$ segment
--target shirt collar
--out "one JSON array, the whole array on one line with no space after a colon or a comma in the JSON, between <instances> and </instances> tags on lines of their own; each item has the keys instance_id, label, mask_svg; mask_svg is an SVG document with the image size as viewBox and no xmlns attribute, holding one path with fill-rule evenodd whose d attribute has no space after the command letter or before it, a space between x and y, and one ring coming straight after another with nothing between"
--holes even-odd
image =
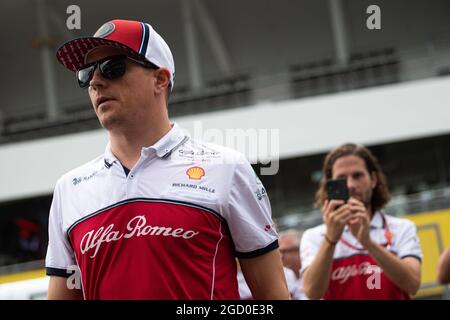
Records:
<instances>
[{"instance_id":1,"label":"shirt collar","mask_svg":"<svg viewBox=\"0 0 450 320\"><path fill-rule=\"evenodd\" d=\"M112 152L111 149L110 142L109 140L105 149L104 159L104 163L107 168L111 167L113 163L118 162L119 162L118 160Z\"/></svg>"},{"instance_id":2,"label":"shirt collar","mask_svg":"<svg viewBox=\"0 0 450 320\"><path fill-rule=\"evenodd\" d=\"M378 228L382 229L385 227L384 224L384 220L381 212L377 211L378 212L375 212L373 217L371 220L370 224L371 228Z\"/></svg>"},{"instance_id":3,"label":"shirt collar","mask_svg":"<svg viewBox=\"0 0 450 320\"><path fill-rule=\"evenodd\" d=\"M152 149L156 151L156 155L160 158L165 158L169 156L173 150L188 140L189 138L183 131L180 126L176 123L172 123L172 128L159 140L153 145L148 147L144 147L143 150ZM104 156L105 166L109 167L115 162L120 162L112 152L111 149L110 143L109 141L106 147Z\"/></svg>"},{"instance_id":4,"label":"shirt collar","mask_svg":"<svg viewBox=\"0 0 450 320\"><path fill-rule=\"evenodd\" d=\"M182 144L187 141L188 137L178 125L177 123L173 123L171 130L158 141L154 145L144 149L151 148L155 150L158 157L164 158L170 155L172 151Z\"/></svg>"}]
</instances>

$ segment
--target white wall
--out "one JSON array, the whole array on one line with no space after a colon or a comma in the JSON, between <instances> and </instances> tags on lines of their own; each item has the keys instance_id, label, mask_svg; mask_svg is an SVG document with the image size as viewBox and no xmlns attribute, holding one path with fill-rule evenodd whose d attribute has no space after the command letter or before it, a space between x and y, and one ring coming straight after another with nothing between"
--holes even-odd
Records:
<instances>
[{"instance_id":1,"label":"white wall","mask_svg":"<svg viewBox=\"0 0 450 320\"><path fill-rule=\"evenodd\" d=\"M286 158L324 152L340 143L352 141L370 145L450 133L450 77L397 84L393 86L374 88L306 99L264 104L245 108L203 114L173 119L197 138L199 129L195 129L195 121L201 121L203 137L213 136L219 132L225 133L227 129L279 129L279 158ZM102 153L108 137L104 131L99 130L59 137L10 145L0 146L0 201L51 193L55 182L64 172ZM252 145L243 145L237 148L249 156ZM270 150L277 151L276 145L272 144ZM272 158L276 158L277 154L271 154Z\"/></svg>"},{"instance_id":2,"label":"white wall","mask_svg":"<svg viewBox=\"0 0 450 320\"><path fill-rule=\"evenodd\" d=\"M49 282L49 277L43 277L41 278L32 279L0 284L0 300L43 300L47 299L47 294Z\"/></svg>"}]
</instances>

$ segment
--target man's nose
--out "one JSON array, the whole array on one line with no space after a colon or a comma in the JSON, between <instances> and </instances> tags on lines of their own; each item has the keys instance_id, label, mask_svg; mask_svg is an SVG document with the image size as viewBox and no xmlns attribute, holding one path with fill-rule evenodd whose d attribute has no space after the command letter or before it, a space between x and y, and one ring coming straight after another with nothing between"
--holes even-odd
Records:
<instances>
[{"instance_id":1,"label":"man's nose","mask_svg":"<svg viewBox=\"0 0 450 320\"><path fill-rule=\"evenodd\" d=\"M347 188L350 190L355 190L356 186L356 180L351 177L347 177Z\"/></svg>"},{"instance_id":2,"label":"man's nose","mask_svg":"<svg viewBox=\"0 0 450 320\"><path fill-rule=\"evenodd\" d=\"M94 73L90 82L89 83L90 86L94 88L96 88L100 86L104 86L105 84L105 79L101 76L98 66L94 71Z\"/></svg>"}]
</instances>

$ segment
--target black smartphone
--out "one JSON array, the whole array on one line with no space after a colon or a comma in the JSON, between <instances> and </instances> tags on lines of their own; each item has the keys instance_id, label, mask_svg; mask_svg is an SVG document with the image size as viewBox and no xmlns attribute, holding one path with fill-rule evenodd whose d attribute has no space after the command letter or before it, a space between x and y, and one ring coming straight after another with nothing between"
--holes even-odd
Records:
<instances>
[{"instance_id":1,"label":"black smartphone","mask_svg":"<svg viewBox=\"0 0 450 320\"><path fill-rule=\"evenodd\" d=\"M347 185L347 180L344 178L340 179L335 179L327 181L326 185L327 195L328 200L343 200L347 202L349 198L349 193Z\"/></svg>"}]
</instances>

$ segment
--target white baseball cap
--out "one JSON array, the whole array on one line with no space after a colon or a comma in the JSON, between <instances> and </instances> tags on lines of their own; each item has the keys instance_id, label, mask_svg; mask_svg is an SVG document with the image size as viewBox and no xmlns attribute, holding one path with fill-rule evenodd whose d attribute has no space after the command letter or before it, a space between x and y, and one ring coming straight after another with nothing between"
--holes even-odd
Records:
<instances>
[{"instance_id":1,"label":"white baseball cap","mask_svg":"<svg viewBox=\"0 0 450 320\"><path fill-rule=\"evenodd\" d=\"M92 37L85 37L74 39L62 45L57 51L57 60L68 69L72 71L76 71L82 68L86 63L86 55L97 47L108 46L122 49L133 56L150 62L159 67L166 67L170 72L170 77L171 89L173 89L175 74L175 67L173 57L169 47L162 37L154 30L150 24L138 21L122 20L112 20L102 25Z\"/></svg>"}]
</instances>

